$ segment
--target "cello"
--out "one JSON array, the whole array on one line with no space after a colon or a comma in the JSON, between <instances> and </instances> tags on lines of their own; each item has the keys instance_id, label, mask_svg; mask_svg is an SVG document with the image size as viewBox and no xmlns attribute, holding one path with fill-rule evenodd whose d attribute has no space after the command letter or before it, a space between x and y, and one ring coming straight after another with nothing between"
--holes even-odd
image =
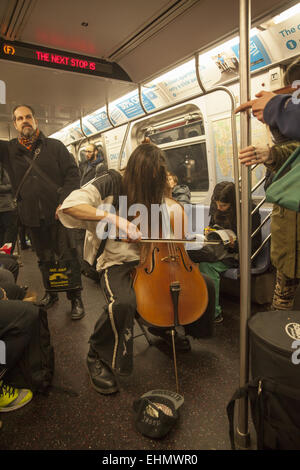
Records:
<instances>
[{"instance_id":1,"label":"cello","mask_svg":"<svg viewBox=\"0 0 300 470\"><path fill-rule=\"evenodd\" d=\"M146 323L159 327L168 327L172 329L172 338L177 389L178 385L174 337L177 326L190 324L198 320L205 311L208 303L208 293L206 283L197 265L191 261L184 248L184 243L172 242L172 239L153 241L148 239L151 244L145 257L136 268L133 284L136 296L137 308L138 313ZM181 220L181 236L184 241L184 227L186 227L186 215L181 204L172 199L165 198L166 209L172 209L170 216L170 229L173 234L177 217ZM160 235L162 231L160 226Z\"/></svg>"}]
</instances>

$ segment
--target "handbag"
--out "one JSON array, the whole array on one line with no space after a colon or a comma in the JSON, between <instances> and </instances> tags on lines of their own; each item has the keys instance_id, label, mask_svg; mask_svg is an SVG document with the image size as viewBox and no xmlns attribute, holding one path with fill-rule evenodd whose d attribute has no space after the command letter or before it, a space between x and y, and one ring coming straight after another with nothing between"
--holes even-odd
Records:
<instances>
[{"instance_id":1,"label":"handbag","mask_svg":"<svg viewBox=\"0 0 300 470\"><path fill-rule=\"evenodd\" d=\"M193 249L188 251L188 253L193 262L198 263L203 262L214 263L226 259L231 258L238 259L238 253L230 252L228 249L231 240L236 241L237 239L236 234L232 230L228 229L222 229L219 225L214 225L212 230L206 237L206 241L220 242L213 244L209 244L205 246L198 250Z\"/></svg>"},{"instance_id":2,"label":"handbag","mask_svg":"<svg viewBox=\"0 0 300 470\"><path fill-rule=\"evenodd\" d=\"M63 259L50 261L40 261L39 266L42 274L44 286L46 291L55 292L62 292L72 290L76 290L81 288L81 271L79 262L77 258L67 260Z\"/></svg>"},{"instance_id":3,"label":"handbag","mask_svg":"<svg viewBox=\"0 0 300 470\"><path fill-rule=\"evenodd\" d=\"M275 175L271 184L266 191L266 201L269 202L274 203L285 208L293 211L300 212L300 145L290 156Z\"/></svg>"}]
</instances>

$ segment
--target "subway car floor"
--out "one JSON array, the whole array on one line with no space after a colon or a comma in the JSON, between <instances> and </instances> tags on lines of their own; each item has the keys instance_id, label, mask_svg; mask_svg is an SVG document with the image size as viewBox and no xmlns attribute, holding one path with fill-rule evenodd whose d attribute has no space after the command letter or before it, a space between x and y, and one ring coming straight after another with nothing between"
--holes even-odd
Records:
<instances>
[{"instance_id":1,"label":"subway car floor","mask_svg":"<svg viewBox=\"0 0 300 470\"><path fill-rule=\"evenodd\" d=\"M97 393L91 386L86 364L89 337L101 312L104 301L99 286L92 280L83 276L83 299L87 315L79 321L72 321L70 317L70 304L65 293L59 293L59 301L48 312L48 321L55 353L55 370L53 386L47 395L36 394L30 404L14 412L0 414L3 423L0 432L0 449L5 450L177 450L230 450L228 421L225 407L239 384L239 299L222 296L224 322L216 325L215 335L211 338L197 340L191 339L191 352L177 353L177 363L180 393L184 396L184 403L180 410L180 418L167 436L159 440L151 439L140 434L135 428L132 405L134 400L146 392L157 388L176 391L176 386L172 353L171 349L158 338L151 336L154 345L149 346L144 335L134 339L134 369L131 376L120 378L120 392L107 396ZM30 250L21 251L21 266L18 281L20 285L28 285L41 297L43 293L41 277L37 266L35 253ZM264 306L253 305L253 311L264 310ZM141 332L136 324L136 334ZM251 435L254 442L256 436Z\"/></svg>"}]
</instances>

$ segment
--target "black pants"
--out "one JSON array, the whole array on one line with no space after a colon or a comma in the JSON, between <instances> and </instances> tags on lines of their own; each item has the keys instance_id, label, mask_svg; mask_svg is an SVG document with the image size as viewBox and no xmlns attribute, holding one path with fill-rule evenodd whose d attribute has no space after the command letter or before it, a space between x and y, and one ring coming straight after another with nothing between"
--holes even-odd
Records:
<instances>
[{"instance_id":1,"label":"black pants","mask_svg":"<svg viewBox=\"0 0 300 470\"><path fill-rule=\"evenodd\" d=\"M19 265L15 256L7 254L1 253L0 254L0 267L1 267L9 271L13 274L15 282L17 279L19 272Z\"/></svg>"},{"instance_id":2,"label":"black pants","mask_svg":"<svg viewBox=\"0 0 300 470\"><path fill-rule=\"evenodd\" d=\"M73 235L72 229L67 229L57 220L53 224L49 225L41 223L40 227L31 227L30 230L31 238L39 261L39 265L44 261L53 261L57 259L63 259L68 260L72 259L77 261L76 266L80 274L80 264L77 257L76 244ZM80 294L81 287L76 291L68 291L67 294L68 298L72 298L72 297Z\"/></svg>"},{"instance_id":3,"label":"black pants","mask_svg":"<svg viewBox=\"0 0 300 470\"><path fill-rule=\"evenodd\" d=\"M5 364L0 364L0 376L1 374L1 370L5 369L10 370L17 364L30 340L35 329L36 324L39 320L39 308L31 303L18 300L0 300L0 340L5 344Z\"/></svg>"},{"instance_id":4,"label":"black pants","mask_svg":"<svg viewBox=\"0 0 300 470\"><path fill-rule=\"evenodd\" d=\"M25 296L26 292L26 289L22 287L15 284L16 283L2 281L0 284L0 287L4 289L6 293L8 299L13 300L23 300ZM1 299L2 301L2 297L1 295Z\"/></svg>"},{"instance_id":5,"label":"black pants","mask_svg":"<svg viewBox=\"0 0 300 470\"><path fill-rule=\"evenodd\" d=\"M119 266L113 266L107 269L103 272L100 280L102 289L107 301L107 303L102 314L96 323L94 331L90 338L90 347L89 356L96 355L119 374L125 375L131 373L132 369L133 343L133 324L136 311L136 305L135 294L132 285L132 280L131 273L136 263L126 263Z\"/></svg>"},{"instance_id":6,"label":"black pants","mask_svg":"<svg viewBox=\"0 0 300 470\"><path fill-rule=\"evenodd\" d=\"M134 319L136 312L136 298L132 283L132 278L131 274L136 263L126 263L122 265L110 267L103 272L101 278L101 286L107 300L107 303L102 314L96 323L94 331L89 340L90 346L89 356L93 357L96 355L114 370L121 375L126 375L132 372L133 362L133 329ZM210 336L213 332L213 326L215 307L215 298L214 285L210 278L203 276L207 284L209 299L207 308L205 312L199 320L190 325L185 326L186 333L196 338L206 336Z\"/></svg>"}]
</instances>

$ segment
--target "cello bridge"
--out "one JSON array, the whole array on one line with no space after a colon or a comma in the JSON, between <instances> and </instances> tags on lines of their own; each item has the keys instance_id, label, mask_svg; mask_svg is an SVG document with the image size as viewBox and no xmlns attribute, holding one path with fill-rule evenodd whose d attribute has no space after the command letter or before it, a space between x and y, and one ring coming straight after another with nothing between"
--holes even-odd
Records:
<instances>
[{"instance_id":1,"label":"cello bridge","mask_svg":"<svg viewBox=\"0 0 300 470\"><path fill-rule=\"evenodd\" d=\"M178 262L179 258L179 256L175 255L177 256L169 256L162 258L161 259L162 262Z\"/></svg>"}]
</instances>

